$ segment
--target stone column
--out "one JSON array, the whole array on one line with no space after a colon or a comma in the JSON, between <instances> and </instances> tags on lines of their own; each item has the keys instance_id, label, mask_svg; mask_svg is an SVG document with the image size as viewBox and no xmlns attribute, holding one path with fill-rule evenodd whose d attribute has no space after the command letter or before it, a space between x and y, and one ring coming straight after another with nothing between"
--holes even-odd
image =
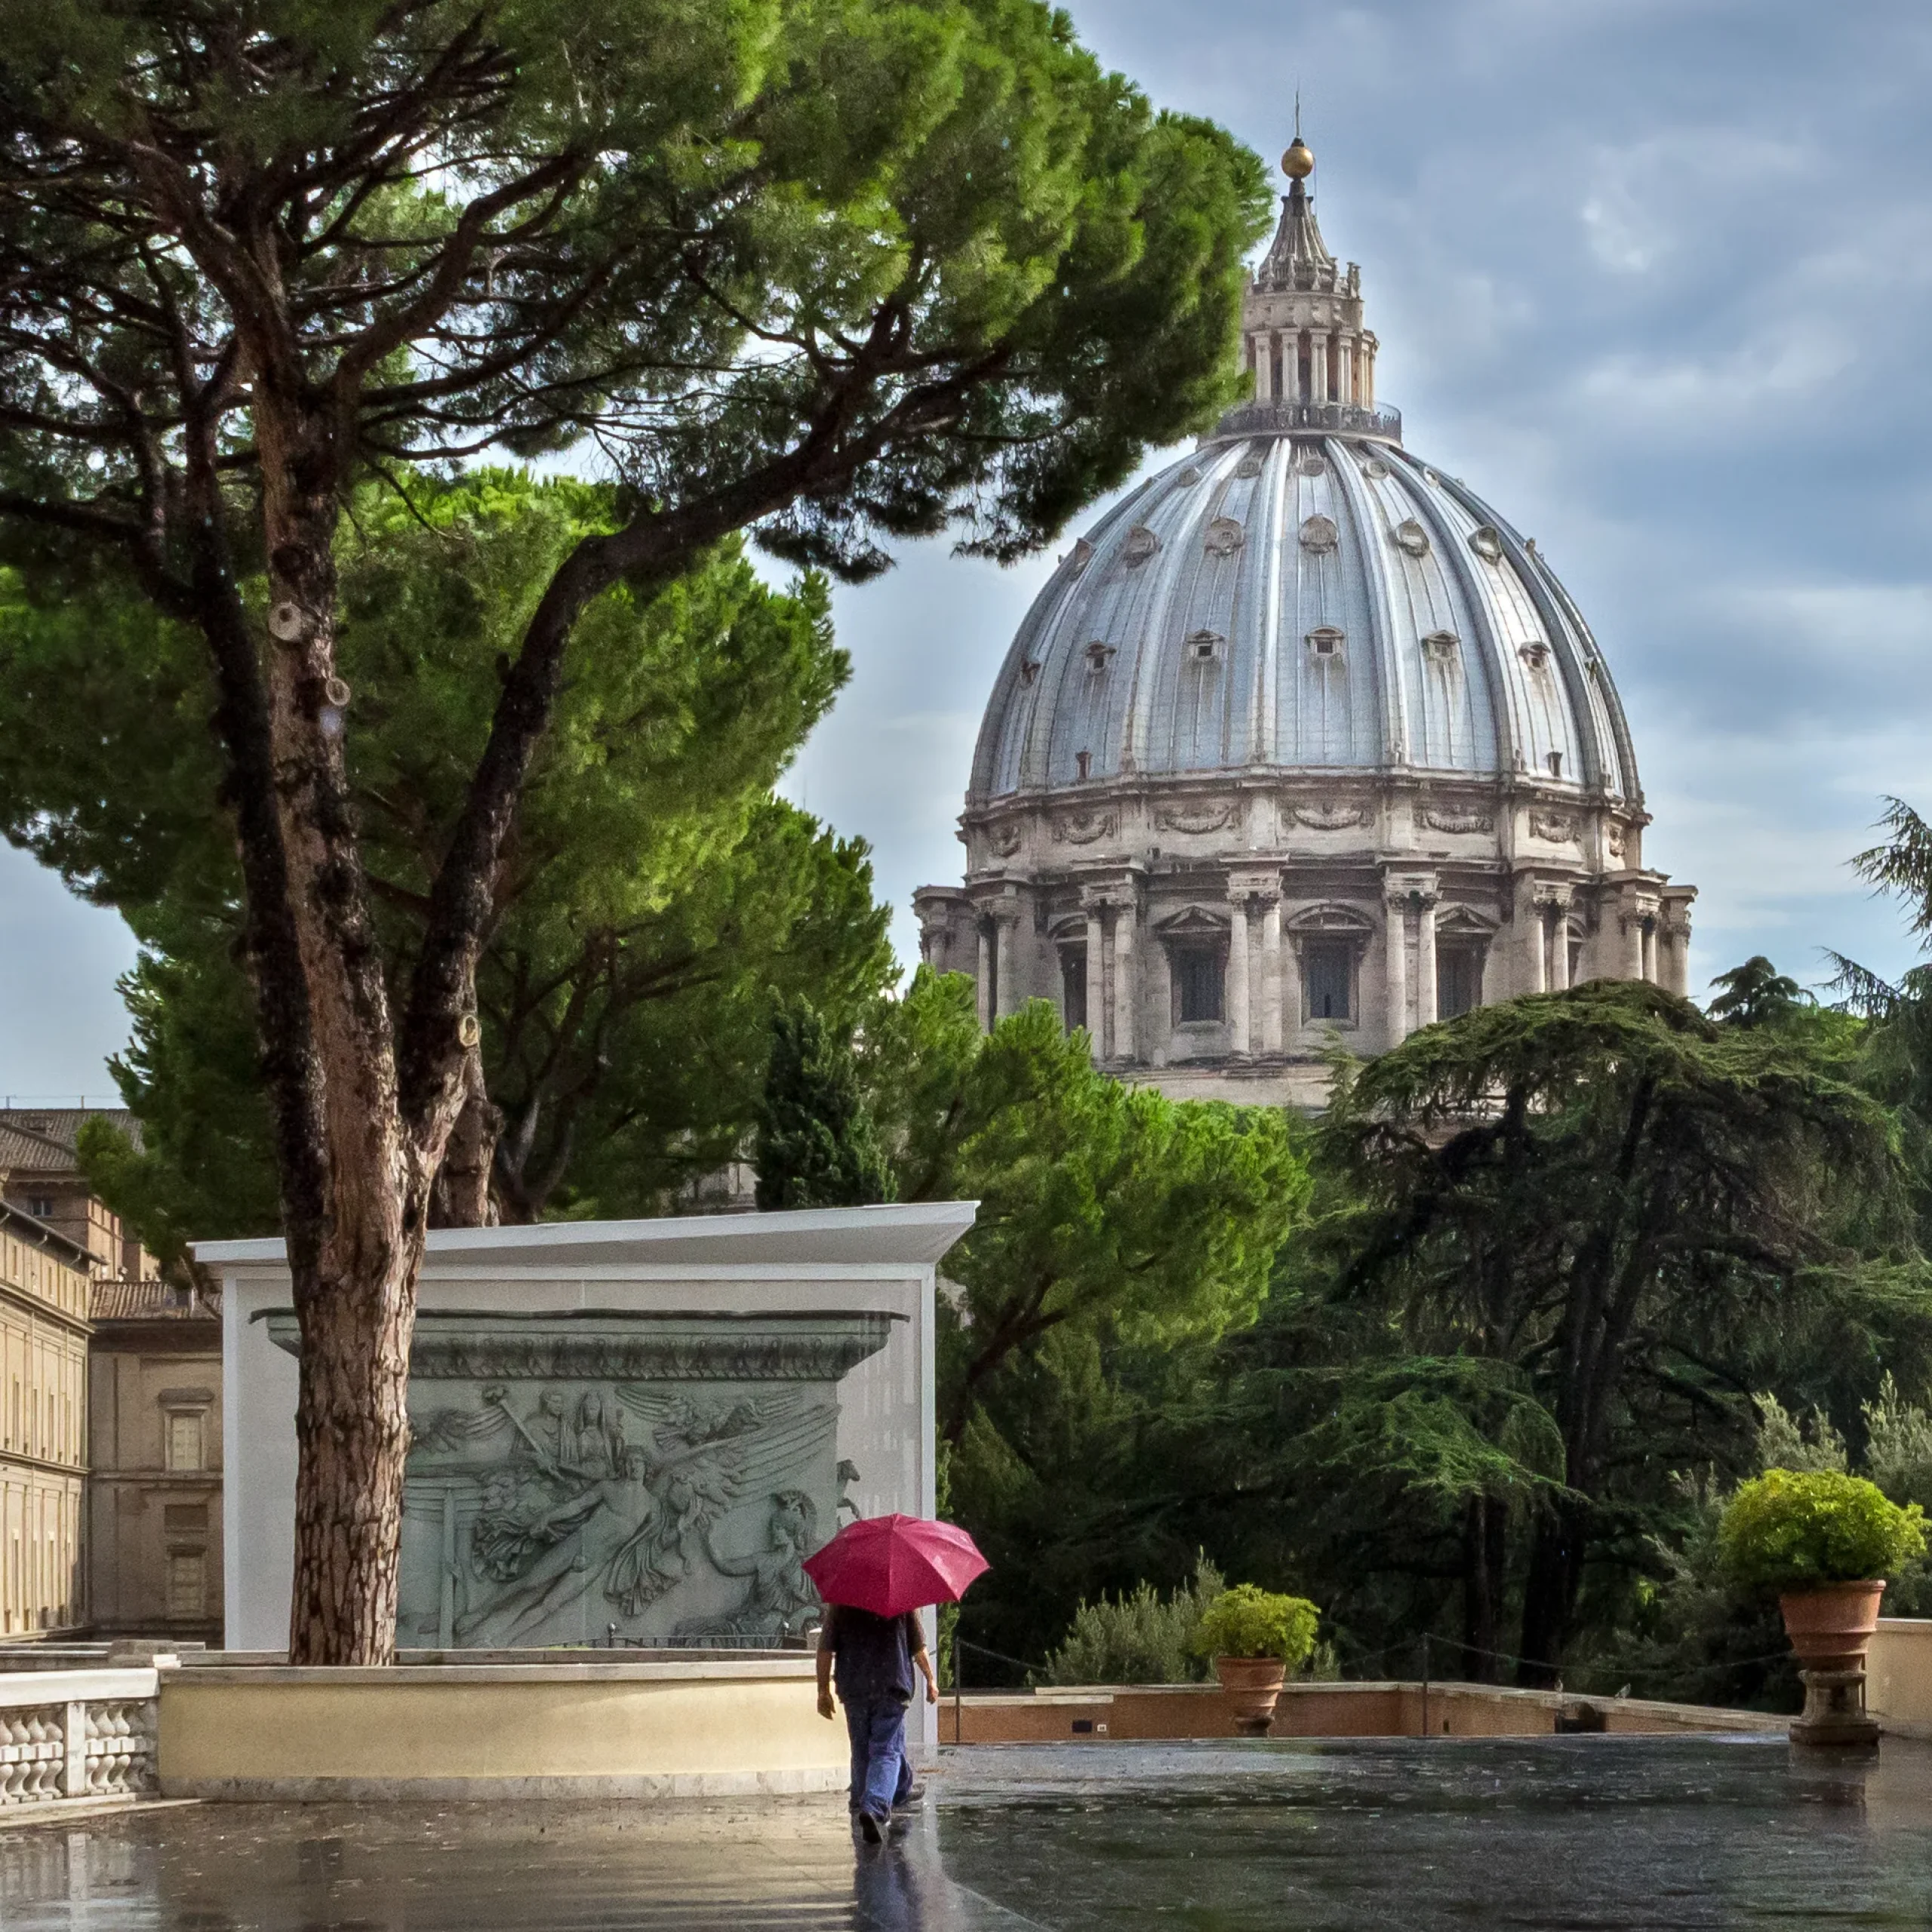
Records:
<instances>
[{"instance_id":1,"label":"stone column","mask_svg":"<svg viewBox=\"0 0 1932 1932\"><path fill-rule=\"evenodd\" d=\"M1091 1055L1097 1061L1105 1057L1105 1001L1106 990L1103 921L1100 907L1091 903L1084 907L1086 939L1085 995Z\"/></svg>"},{"instance_id":2,"label":"stone column","mask_svg":"<svg viewBox=\"0 0 1932 1932\"><path fill-rule=\"evenodd\" d=\"M1438 1017L1438 997L1435 937L1435 910L1438 902L1435 892L1426 891L1418 895L1417 1024L1419 1029L1434 1023Z\"/></svg>"},{"instance_id":3,"label":"stone column","mask_svg":"<svg viewBox=\"0 0 1932 1932\"><path fill-rule=\"evenodd\" d=\"M1346 405L1355 401L1354 386L1355 375L1352 337L1345 335L1340 339L1337 355L1340 382L1340 400Z\"/></svg>"},{"instance_id":4,"label":"stone column","mask_svg":"<svg viewBox=\"0 0 1932 1932\"><path fill-rule=\"evenodd\" d=\"M1251 1052L1251 1017L1248 936L1248 910L1246 897L1238 891L1230 894L1231 919L1226 989L1226 1017L1230 1052L1244 1057Z\"/></svg>"},{"instance_id":5,"label":"stone column","mask_svg":"<svg viewBox=\"0 0 1932 1932\"><path fill-rule=\"evenodd\" d=\"M1310 336L1310 401L1318 405L1328 401L1327 361L1328 334L1324 331L1312 331Z\"/></svg>"},{"instance_id":6,"label":"stone column","mask_svg":"<svg viewBox=\"0 0 1932 1932\"><path fill-rule=\"evenodd\" d=\"M1114 925L1115 1008L1112 1057L1118 1060L1133 1060L1137 1056L1136 1008L1138 984L1136 940L1138 911L1137 898L1130 892L1124 900L1115 901Z\"/></svg>"},{"instance_id":7,"label":"stone column","mask_svg":"<svg viewBox=\"0 0 1932 1932\"><path fill-rule=\"evenodd\" d=\"M1552 906L1549 931L1551 954L1550 987L1552 991L1564 991L1571 986L1571 955L1567 905L1558 903Z\"/></svg>"},{"instance_id":8,"label":"stone column","mask_svg":"<svg viewBox=\"0 0 1932 1932\"><path fill-rule=\"evenodd\" d=\"M1265 1054L1279 1054L1284 1048L1284 961L1281 903L1278 893L1263 897L1261 969L1262 1004L1260 1050Z\"/></svg>"},{"instance_id":9,"label":"stone column","mask_svg":"<svg viewBox=\"0 0 1932 1932\"><path fill-rule=\"evenodd\" d=\"M1016 997L1015 939L1019 916L1017 909L1002 907L995 915L996 943L996 992L997 1017L1003 1018L1016 1011L1019 1003Z\"/></svg>"},{"instance_id":10,"label":"stone column","mask_svg":"<svg viewBox=\"0 0 1932 1932\"><path fill-rule=\"evenodd\" d=\"M1660 983L1658 971L1657 920L1654 917L1645 921L1644 928L1644 978L1653 985Z\"/></svg>"},{"instance_id":11,"label":"stone column","mask_svg":"<svg viewBox=\"0 0 1932 1932\"><path fill-rule=\"evenodd\" d=\"M1407 910L1410 894L1407 890L1391 888L1386 894L1385 934L1385 966L1386 1025L1389 1048L1400 1045L1407 1032L1406 955Z\"/></svg>"},{"instance_id":12,"label":"stone column","mask_svg":"<svg viewBox=\"0 0 1932 1932\"><path fill-rule=\"evenodd\" d=\"M983 921L977 929L977 1015L982 1032L990 1032L995 1016L992 1007L995 953L991 931Z\"/></svg>"},{"instance_id":13,"label":"stone column","mask_svg":"<svg viewBox=\"0 0 1932 1932\"><path fill-rule=\"evenodd\" d=\"M1689 966L1688 949L1690 936L1690 908L1688 898L1666 897L1663 930L1665 939L1662 983L1666 989L1680 997L1688 997Z\"/></svg>"},{"instance_id":14,"label":"stone column","mask_svg":"<svg viewBox=\"0 0 1932 1932\"><path fill-rule=\"evenodd\" d=\"M1548 990L1547 970L1549 924L1548 909L1540 897L1533 897L1525 911L1527 946L1531 968L1529 992L1540 995Z\"/></svg>"},{"instance_id":15,"label":"stone column","mask_svg":"<svg viewBox=\"0 0 1932 1932\"><path fill-rule=\"evenodd\" d=\"M1272 380L1273 337L1271 333L1262 332L1251 338L1254 358L1255 396L1257 401L1263 401L1272 399Z\"/></svg>"},{"instance_id":16,"label":"stone column","mask_svg":"<svg viewBox=\"0 0 1932 1932\"><path fill-rule=\"evenodd\" d=\"M1622 915L1622 926L1625 943L1624 979L1638 982L1644 978L1644 925L1646 915L1642 909L1632 904Z\"/></svg>"}]
</instances>

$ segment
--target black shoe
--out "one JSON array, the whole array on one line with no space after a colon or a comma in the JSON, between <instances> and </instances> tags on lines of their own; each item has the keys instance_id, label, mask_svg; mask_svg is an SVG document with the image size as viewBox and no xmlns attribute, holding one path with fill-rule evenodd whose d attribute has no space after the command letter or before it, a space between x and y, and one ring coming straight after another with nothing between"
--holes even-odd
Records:
<instances>
[{"instance_id":1,"label":"black shoe","mask_svg":"<svg viewBox=\"0 0 1932 1932\"><path fill-rule=\"evenodd\" d=\"M866 1843L876 1847L884 1842L884 1835L880 1821L869 1813L862 1811L860 1815L860 1824L861 1832Z\"/></svg>"}]
</instances>

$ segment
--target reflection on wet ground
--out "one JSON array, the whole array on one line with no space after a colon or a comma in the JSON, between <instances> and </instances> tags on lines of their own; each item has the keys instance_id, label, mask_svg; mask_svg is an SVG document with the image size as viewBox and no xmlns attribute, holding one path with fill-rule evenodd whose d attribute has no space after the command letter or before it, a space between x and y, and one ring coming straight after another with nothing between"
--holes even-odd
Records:
<instances>
[{"instance_id":1,"label":"reflection on wet ground","mask_svg":"<svg viewBox=\"0 0 1932 1932\"><path fill-rule=\"evenodd\" d=\"M592 1932L649 1928L851 1928L851 1932L1023 1932L1023 1928L1183 1927L1189 1932L1434 1932L1434 1928L1799 1928L1932 1925L1932 1749L1889 1740L1875 1763L1795 1758L1783 1740L1574 1737L1551 1740L987 1748L946 1753L922 1807L879 1852L855 1844L838 1799L637 1804L206 1806L101 1817L0 1833L0 1924L10 1932Z\"/></svg>"}]
</instances>

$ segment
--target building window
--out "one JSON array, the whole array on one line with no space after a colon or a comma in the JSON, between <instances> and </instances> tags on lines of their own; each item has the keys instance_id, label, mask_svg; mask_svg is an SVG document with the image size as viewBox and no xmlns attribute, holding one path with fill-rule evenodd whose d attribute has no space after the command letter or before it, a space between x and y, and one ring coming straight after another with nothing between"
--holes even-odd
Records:
<instances>
[{"instance_id":1,"label":"building window","mask_svg":"<svg viewBox=\"0 0 1932 1932\"><path fill-rule=\"evenodd\" d=\"M1304 967L1308 1019L1316 1021L1346 1021L1352 1020L1355 948L1351 942L1341 940L1309 940L1304 945Z\"/></svg>"},{"instance_id":2,"label":"building window","mask_svg":"<svg viewBox=\"0 0 1932 1932\"><path fill-rule=\"evenodd\" d=\"M1220 1022L1223 1017L1224 949L1216 942L1195 942L1176 945L1171 952L1176 1023L1181 1024Z\"/></svg>"},{"instance_id":3,"label":"building window","mask_svg":"<svg viewBox=\"0 0 1932 1932\"><path fill-rule=\"evenodd\" d=\"M204 1468L204 1417L199 1412L173 1412L166 1417L165 1466L171 1472L198 1472Z\"/></svg>"},{"instance_id":4,"label":"building window","mask_svg":"<svg viewBox=\"0 0 1932 1932\"><path fill-rule=\"evenodd\" d=\"M1069 1031L1089 1025L1087 998L1088 947L1084 944L1063 946L1060 949L1063 1004L1065 1025Z\"/></svg>"},{"instance_id":5,"label":"building window","mask_svg":"<svg viewBox=\"0 0 1932 1932\"><path fill-rule=\"evenodd\" d=\"M206 1559L205 1553L198 1551L171 1552L168 1565L167 1586L168 1615L174 1619L198 1619L206 1614Z\"/></svg>"},{"instance_id":6,"label":"building window","mask_svg":"<svg viewBox=\"0 0 1932 1932\"><path fill-rule=\"evenodd\" d=\"M1437 951L1438 1010L1439 1019L1451 1020L1481 1006L1483 955L1480 944L1460 943L1438 945Z\"/></svg>"}]
</instances>

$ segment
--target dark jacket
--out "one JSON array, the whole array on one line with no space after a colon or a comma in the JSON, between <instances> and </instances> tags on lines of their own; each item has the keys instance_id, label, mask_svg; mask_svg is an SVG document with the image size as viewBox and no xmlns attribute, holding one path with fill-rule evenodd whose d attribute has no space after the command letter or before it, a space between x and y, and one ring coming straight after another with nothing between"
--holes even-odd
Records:
<instances>
[{"instance_id":1,"label":"dark jacket","mask_svg":"<svg viewBox=\"0 0 1932 1932\"><path fill-rule=\"evenodd\" d=\"M851 1705L888 1700L909 1703L915 1687L912 1657L925 1647L916 1612L888 1619L848 1605L828 1605L820 1635L820 1650L832 1654L834 1679L841 1701Z\"/></svg>"}]
</instances>

